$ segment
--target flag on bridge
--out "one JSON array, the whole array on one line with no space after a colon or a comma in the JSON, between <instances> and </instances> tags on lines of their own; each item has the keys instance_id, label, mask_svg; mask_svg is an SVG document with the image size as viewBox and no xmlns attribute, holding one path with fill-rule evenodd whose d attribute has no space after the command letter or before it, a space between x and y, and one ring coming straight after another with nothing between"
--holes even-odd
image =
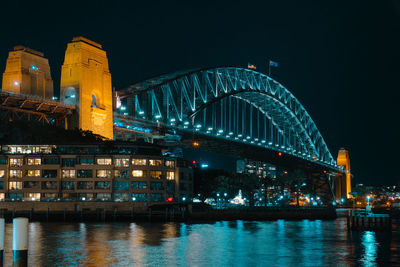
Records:
<instances>
[{"instance_id":1,"label":"flag on bridge","mask_svg":"<svg viewBox=\"0 0 400 267\"><path fill-rule=\"evenodd\" d=\"M276 67L278 67L278 62L277 62L270 60L269 62L269 66Z\"/></svg>"},{"instance_id":2,"label":"flag on bridge","mask_svg":"<svg viewBox=\"0 0 400 267\"><path fill-rule=\"evenodd\" d=\"M251 69L256 70L256 66L252 64L248 63L248 68Z\"/></svg>"}]
</instances>

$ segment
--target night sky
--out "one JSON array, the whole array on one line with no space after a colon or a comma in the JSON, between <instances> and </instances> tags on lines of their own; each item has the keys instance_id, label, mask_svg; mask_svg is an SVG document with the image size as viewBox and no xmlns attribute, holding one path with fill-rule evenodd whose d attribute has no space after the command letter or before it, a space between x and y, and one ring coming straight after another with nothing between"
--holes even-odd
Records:
<instances>
[{"instance_id":1,"label":"night sky","mask_svg":"<svg viewBox=\"0 0 400 267\"><path fill-rule=\"evenodd\" d=\"M400 182L400 175L398 170L400 145L398 120L399 112L400 7L400 1L187 1L115 1L8 1L0 4L0 72L4 72L7 55L14 45L24 45L43 52L50 62L55 90L59 90L60 72L67 43L75 36L81 35L100 43L107 52L114 86L120 88L157 75L190 68L218 66L233 66L246 67L248 62L256 65L258 71L266 73L268 59L279 62L279 67L274 69L271 76L287 87L300 101L312 117L335 158L339 148L345 147L349 149L354 178L356 183L377 184L394 184Z\"/></svg>"}]
</instances>

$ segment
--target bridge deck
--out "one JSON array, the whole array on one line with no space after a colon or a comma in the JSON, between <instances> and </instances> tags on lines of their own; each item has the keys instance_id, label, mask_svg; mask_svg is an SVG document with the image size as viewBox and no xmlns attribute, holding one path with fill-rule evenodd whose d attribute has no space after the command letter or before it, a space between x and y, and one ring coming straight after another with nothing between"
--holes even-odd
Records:
<instances>
[{"instance_id":1,"label":"bridge deck","mask_svg":"<svg viewBox=\"0 0 400 267\"><path fill-rule=\"evenodd\" d=\"M64 117L70 115L75 110L75 106L65 104L59 101L51 100L36 96L29 95L19 94L8 92L0 92L0 109L9 110L19 112L24 112L39 115L44 115L52 117Z\"/></svg>"}]
</instances>

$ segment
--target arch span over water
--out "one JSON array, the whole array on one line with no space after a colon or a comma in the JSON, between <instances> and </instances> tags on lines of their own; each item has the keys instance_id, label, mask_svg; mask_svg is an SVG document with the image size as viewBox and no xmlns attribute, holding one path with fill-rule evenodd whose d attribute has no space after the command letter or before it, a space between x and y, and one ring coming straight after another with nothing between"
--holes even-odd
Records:
<instances>
[{"instance_id":1,"label":"arch span over water","mask_svg":"<svg viewBox=\"0 0 400 267\"><path fill-rule=\"evenodd\" d=\"M136 119L164 126L164 127L186 131L193 131L203 134L236 141L256 146L260 146L294 155L314 162L337 166L323 138L311 117L295 96L286 88L278 82L264 74L248 69L232 67L211 68L191 70L162 75L133 85L119 91L125 95L124 113Z\"/></svg>"}]
</instances>

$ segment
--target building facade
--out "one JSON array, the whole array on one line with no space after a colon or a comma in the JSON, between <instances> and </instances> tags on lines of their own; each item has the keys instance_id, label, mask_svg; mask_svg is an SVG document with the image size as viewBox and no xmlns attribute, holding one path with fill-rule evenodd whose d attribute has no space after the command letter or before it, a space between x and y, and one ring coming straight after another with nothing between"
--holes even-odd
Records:
<instances>
[{"instance_id":1,"label":"building facade","mask_svg":"<svg viewBox=\"0 0 400 267\"><path fill-rule=\"evenodd\" d=\"M51 99L53 96L53 82L51 76L49 62L47 58L45 58L43 53L23 46L15 46L13 51L9 52L5 70L2 81L2 90L8 92L31 95Z\"/></svg>"},{"instance_id":2,"label":"building facade","mask_svg":"<svg viewBox=\"0 0 400 267\"><path fill-rule=\"evenodd\" d=\"M108 139L113 139L113 102L111 76L109 68L107 56L101 45L83 37L74 37L71 43L68 44L65 54L64 62L62 67L61 74L60 100L65 103L76 106L76 114L78 123L75 127L85 130L89 130Z\"/></svg>"},{"instance_id":3,"label":"building facade","mask_svg":"<svg viewBox=\"0 0 400 267\"><path fill-rule=\"evenodd\" d=\"M163 157L159 149L129 145L115 146L83 145L2 145L0 153L0 200L5 201L98 201L131 202L141 203L147 205L155 203L176 202L189 202L192 198L193 182L193 173L187 162L182 159Z\"/></svg>"}]
</instances>

